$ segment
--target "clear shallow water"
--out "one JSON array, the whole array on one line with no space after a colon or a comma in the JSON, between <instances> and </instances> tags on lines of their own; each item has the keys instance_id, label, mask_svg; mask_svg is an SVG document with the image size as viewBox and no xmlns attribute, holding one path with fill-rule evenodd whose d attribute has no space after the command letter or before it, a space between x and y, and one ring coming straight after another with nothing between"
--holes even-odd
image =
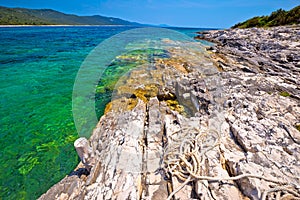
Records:
<instances>
[{"instance_id":1,"label":"clear shallow water","mask_svg":"<svg viewBox=\"0 0 300 200\"><path fill-rule=\"evenodd\" d=\"M35 199L63 177L71 172L78 162L77 155L73 147L73 142L78 136L74 125L72 113L72 91L76 74L81 64L90 51L105 39L113 35L129 29L129 27L16 27L14 28L0 28L0 92L1 96L0 103L0 143L1 147L0 156L0 199ZM102 97L97 98L99 107L98 111L99 117L103 112L104 106L109 100L110 95L106 94ZM200 29L183 29L177 28L173 30L182 32L194 37L194 32Z\"/></svg>"}]
</instances>

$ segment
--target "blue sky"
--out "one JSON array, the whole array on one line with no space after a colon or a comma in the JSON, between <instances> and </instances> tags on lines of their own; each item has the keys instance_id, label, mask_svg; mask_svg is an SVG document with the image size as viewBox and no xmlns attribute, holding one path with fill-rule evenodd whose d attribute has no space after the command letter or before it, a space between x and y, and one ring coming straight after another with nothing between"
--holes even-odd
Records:
<instances>
[{"instance_id":1,"label":"blue sky","mask_svg":"<svg viewBox=\"0 0 300 200\"><path fill-rule=\"evenodd\" d=\"M300 0L0 0L0 6L34 8L50 8L67 13L81 15L99 15L116 17L141 23L152 24L166 24L174 26L189 27L206 27L210 28L214 27L221 28L227 28L239 22L258 15L267 15L280 8L288 10L300 4Z\"/></svg>"}]
</instances>

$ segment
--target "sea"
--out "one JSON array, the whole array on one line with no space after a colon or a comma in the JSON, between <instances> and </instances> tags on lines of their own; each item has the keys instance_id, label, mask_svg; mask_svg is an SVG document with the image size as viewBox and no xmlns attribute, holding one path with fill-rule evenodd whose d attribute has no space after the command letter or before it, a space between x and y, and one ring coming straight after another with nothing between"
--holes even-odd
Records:
<instances>
[{"instance_id":1,"label":"sea","mask_svg":"<svg viewBox=\"0 0 300 200\"><path fill-rule=\"evenodd\" d=\"M125 26L25 26L21 27L0 27L0 119L0 199L36 199L64 177L72 172L80 161L73 146L74 141L79 137L78 131L75 126L72 110L72 95L74 83L77 73L85 59L94 48L107 39L122 32L139 27ZM97 100L97 114L98 120L103 114L105 106L110 100L110 91L106 91ZM193 38L197 31L205 30L200 28L168 28Z\"/></svg>"}]
</instances>

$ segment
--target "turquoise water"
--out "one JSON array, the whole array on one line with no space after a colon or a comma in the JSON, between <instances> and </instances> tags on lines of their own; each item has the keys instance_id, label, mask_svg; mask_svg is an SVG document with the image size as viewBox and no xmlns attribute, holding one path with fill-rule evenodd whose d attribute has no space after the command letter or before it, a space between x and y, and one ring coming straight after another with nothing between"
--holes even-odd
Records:
<instances>
[{"instance_id":1,"label":"turquoise water","mask_svg":"<svg viewBox=\"0 0 300 200\"><path fill-rule=\"evenodd\" d=\"M1 146L0 157L0 199L36 199L50 187L72 171L78 163L77 155L73 147L73 142L78 136L75 127L72 114L72 91L76 74L81 64L90 51L106 38L129 29L129 27L17 27L13 28L0 28L0 92L1 96L0 103L0 142ZM109 101L110 95L106 94L105 96L97 97L98 117L103 113L104 105ZM192 36L197 29L176 29Z\"/></svg>"}]
</instances>

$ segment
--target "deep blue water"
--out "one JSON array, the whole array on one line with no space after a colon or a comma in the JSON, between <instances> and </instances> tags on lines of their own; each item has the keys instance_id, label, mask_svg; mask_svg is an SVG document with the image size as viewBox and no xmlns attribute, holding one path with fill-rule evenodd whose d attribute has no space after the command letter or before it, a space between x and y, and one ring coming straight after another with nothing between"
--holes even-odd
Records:
<instances>
[{"instance_id":1,"label":"deep blue water","mask_svg":"<svg viewBox=\"0 0 300 200\"><path fill-rule=\"evenodd\" d=\"M118 33L133 28L124 26L98 27L92 26L90 27L12 27L0 28L0 37L1 41L0 50L0 140L1 149L0 154L0 199L36 199L50 187L72 171L79 161L73 146L74 140L78 138L72 115L72 93L75 77L82 63L91 50L104 40ZM174 30L182 32L193 37L197 31L202 29L193 29L175 28ZM105 103L109 101L109 94L104 96L96 105L102 105L99 111L101 116Z\"/></svg>"}]
</instances>

